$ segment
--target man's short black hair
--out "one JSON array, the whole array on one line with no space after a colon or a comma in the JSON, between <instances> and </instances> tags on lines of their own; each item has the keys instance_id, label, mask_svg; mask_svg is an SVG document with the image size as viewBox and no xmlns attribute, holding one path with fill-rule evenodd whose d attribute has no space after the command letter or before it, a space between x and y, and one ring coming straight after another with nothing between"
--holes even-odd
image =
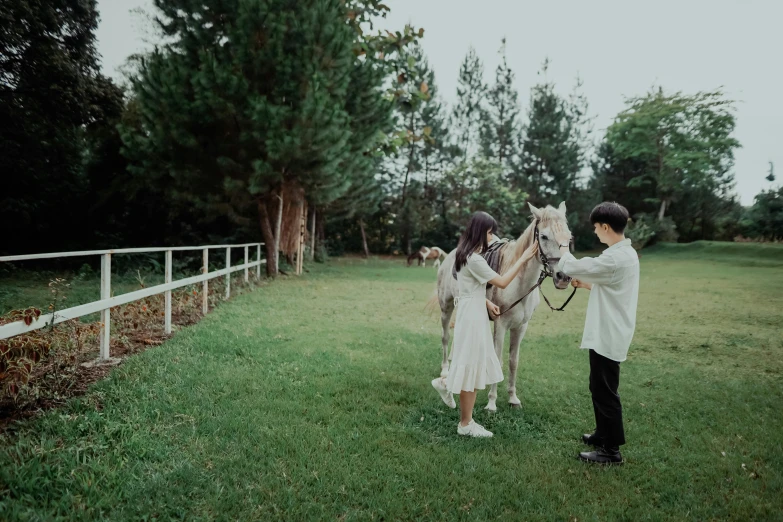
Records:
<instances>
[{"instance_id":1,"label":"man's short black hair","mask_svg":"<svg viewBox=\"0 0 783 522\"><path fill-rule=\"evenodd\" d=\"M625 229L630 216L627 209L621 205L615 202L603 202L595 207L590 214L590 220L592 224L599 223L608 225L615 233L623 233Z\"/></svg>"}]
</instances>

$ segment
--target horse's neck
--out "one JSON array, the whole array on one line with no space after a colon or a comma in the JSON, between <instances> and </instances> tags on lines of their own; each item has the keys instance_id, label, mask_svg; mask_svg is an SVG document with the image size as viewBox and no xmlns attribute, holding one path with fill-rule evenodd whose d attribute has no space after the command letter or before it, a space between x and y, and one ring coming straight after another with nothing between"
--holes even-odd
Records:
<instances>
[{"instance_id":1,"label":"horse's neck","mask_svg":"<svg viewBox=\"0 0 783 522\"><path fill-rule=\"evenodd\" d=\"M498 289L502 300L510 303L526 292L536 284L541 273L542 267L538 256L536 256L525 264L518 274L507 287L503 290ZM502 273L505 273L523 254L530 246L535 239L535 223L531 224L516 241L507 243L504 247L502 266Z\"/></svg>"},{"instance_id":2,"label":"horse's neck","mask_svg":"<svg viewBox=\"0 0 783 522\"><path fill-rule=\"evenodd\" d=\"M509 242L504 245L502 251L502 256L501 269L503 273L507 270L519 259L535 240L535 223L531 223L516 241Z\"/></svg>"}]
</instances>

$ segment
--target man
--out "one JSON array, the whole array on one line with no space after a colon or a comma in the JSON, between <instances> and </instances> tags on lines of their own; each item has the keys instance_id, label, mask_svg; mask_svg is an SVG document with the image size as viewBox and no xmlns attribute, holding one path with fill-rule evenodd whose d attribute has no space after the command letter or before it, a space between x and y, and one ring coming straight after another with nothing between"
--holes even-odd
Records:
<instances>
[{"instance_id":1,"label":"man","mask_svg":"<svg viewBox=\"0 0 783 522\"><path fill-rule=\"evenodd\" d=\"M579 458L585 461L603 464L621 464L623 460L619 448L625 441L620 398L618 393L620 365L626 358L635 328L639 283L639 268L638 255L623 234L630 215L624 207L614 202L604 202L595 207L590 216L596 235L608 248L597 258L586 257L578 260L569 253L569 235L559 223L552 230L562 253L557 269L573 278L572 286L591 290L581 348L589 350L590 372L590 385L596 425L595 433L582 436L583 443L596 447L594 451L580 453Z\"/></svg>"}]
</instances>

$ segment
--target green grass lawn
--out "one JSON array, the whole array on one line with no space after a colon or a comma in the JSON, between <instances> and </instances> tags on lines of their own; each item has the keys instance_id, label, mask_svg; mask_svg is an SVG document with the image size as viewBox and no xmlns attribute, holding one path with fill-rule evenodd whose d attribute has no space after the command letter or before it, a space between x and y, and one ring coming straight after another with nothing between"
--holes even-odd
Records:
<instances>
[{"instance_id":1,"label":"green grass lawn","mask_svg":"<svg viewBox=\"0 0 783 522\"><path fill-rule=\"evenodd\" d=\"M496 415L477 409L476 419L496 433L491 440L470 440L456 436L458 413L445 407L429 383L440 371L439 321L423 310L434 287L435 270L397 262L344 259L313 267L303 278L285 278L228 302L163 345L130 358L84 397L18 426L0 438L0 520L580 520L783 520L783 249L754 254L755 245L741 245L737 252L704 243L692 247L659 247L643 256L637 332L620 380L628 440L623 467L599 468L577 461L581 434L593 428L586 353L578 349L587 297L581 290L563 314L539 309L521 349L518 391L524 407L510 410L502 384ZM548 283L544 289L553 302L566 298ZM486 392L479 393L478 407L486 404Z\"/></svg>"}]
</instances>

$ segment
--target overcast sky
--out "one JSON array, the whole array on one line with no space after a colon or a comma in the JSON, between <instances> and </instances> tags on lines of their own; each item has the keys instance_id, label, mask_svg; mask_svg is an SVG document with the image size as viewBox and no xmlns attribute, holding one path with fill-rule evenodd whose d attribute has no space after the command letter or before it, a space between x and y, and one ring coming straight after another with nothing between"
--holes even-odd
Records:
<instances>
[{"instance_id":1,"label":"overcast sky","mask_svg":"<svg viewBox=\"0 0 783 522\"><path fill-rule=\"evenodd\" d=\"M454 103L459 66L471 44L484 62L486 81L493 81L502 36L506 36L508 61L515 73L523 113L527 109L530 89L540 78L537 74L546 56L551 60L548 76L564 95L572 89L577 75L582 78L591 113L596 116L596 133L599 137L615 115L624 108L624 97L643 94L653 85L689 93L723 87L729 97L738 100L736 136L743 146L736 154L735 172L736 190L743 204L751 204L756 193L771 185L765 181L769 161L774 161L779 181L783 173L783 0L645 0L556 0L388 0L391 12L381 27L396 30L408 23L426 29L422 45L434 70L441 95L450 104ZM130 10L140 7L150 10L152 0L97 0L101 19L97 34L104 72L114 78L128 55L146 49L143 21Z\"/></svg>"}]
</instances>

